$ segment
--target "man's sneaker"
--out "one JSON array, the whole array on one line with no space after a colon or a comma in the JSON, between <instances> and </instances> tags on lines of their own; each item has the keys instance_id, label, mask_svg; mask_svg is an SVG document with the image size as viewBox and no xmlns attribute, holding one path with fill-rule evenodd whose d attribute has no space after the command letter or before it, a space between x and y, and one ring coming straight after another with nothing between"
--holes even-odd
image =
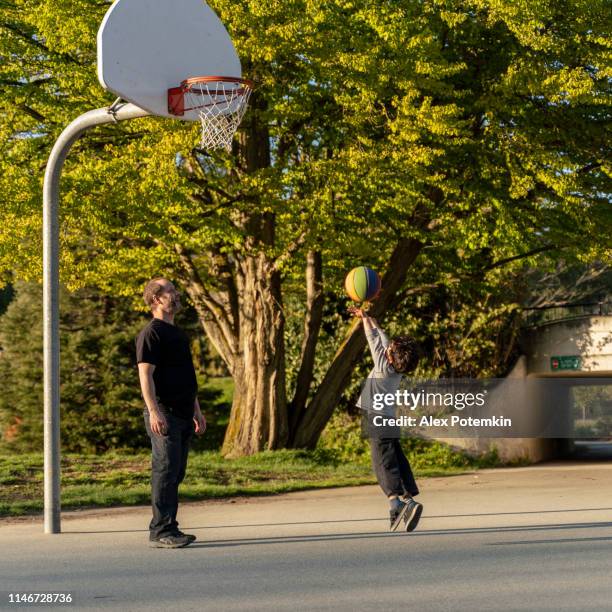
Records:
<instances>
[{"instance_id":1,"label":"man's sneaker","mask_svg":"<svg viewBox=\"0 0 612 612\"><path fill-rule=\"evenodd\" d=\"M162 537L155 539L149 541L149 546L156 548L179 548L184 547L190 544L193 540L189 536L185 535L176 535L172 535L162 536Z\"/></svg>"},{"instance_id":2,"label":"man's sneaker","mask_svg":"<svg viewBox=\"0 0 612 612\"><path fill-rule=\"evenodd\" d=\"M404 518L405 521L405 515L408 510L408 504L402 501L401 500L401 505L394 509L390 510L390 531L395 531L401 523Z\"/></svg>"},{"instance_id":3,"label":"man's sneaker","mask_svg":"<svg viewBox=\"0 0 612 612\"><path fill-rule=\"evenodd\" d=\"M413 531L417 526L421 516L423 509L423 505L413 499L409 499L406 503L406 509L404 515L405 528L407 532Z\"/></svg>"},{"instance_id":4,"label":"man's sneaker","mask_svg":"<svg viewBox=\"0 0 612 612\"><path fill-rule=\"evenodd\" d=\"M189 539L190 543L194 542L197 538L195 535L191 534L186 534L179 530L177 530L174 535L181 537L185 537Z\"/></svg>"}]
</instances>

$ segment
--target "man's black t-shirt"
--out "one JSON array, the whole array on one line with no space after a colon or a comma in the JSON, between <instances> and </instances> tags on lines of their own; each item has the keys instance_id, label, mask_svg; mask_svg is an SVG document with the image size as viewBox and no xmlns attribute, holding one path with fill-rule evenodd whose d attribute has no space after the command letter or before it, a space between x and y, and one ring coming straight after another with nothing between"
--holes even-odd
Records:
<instances>
[{"instance_id":1,"label":"man's black t-shirt","mask_svg":"<svg viewBox=\"0 0 612 612\"><path fill-rule=\"evenodd\" d=\"M162 412L169 413L181 418L192 418L194 413L194 403L197 391L197 382L188 339L185 333L174 325L165 322L161 319L153 318L137 337L136 344L137 362L156 365L153 375L157 399Z\"/></svg>"}]
</instances>

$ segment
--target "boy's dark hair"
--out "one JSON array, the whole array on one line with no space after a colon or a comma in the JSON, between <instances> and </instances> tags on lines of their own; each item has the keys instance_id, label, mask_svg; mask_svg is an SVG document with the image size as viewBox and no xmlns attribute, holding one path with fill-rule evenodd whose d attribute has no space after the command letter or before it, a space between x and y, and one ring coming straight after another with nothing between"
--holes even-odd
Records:
<instances>
[{"instance_id":1,"label":"boy's dark hair","mask_svg":"<svg viewBox=\"0 0 612 612\"><path fill-rule=\"evenodd\" d=\"M419 362L420 354L419 348L414 339L408 336L399 336L393 338L389 345L389 355L393 369L399 373L408 373L413 371Z\"/></svg>"}]
</instances>

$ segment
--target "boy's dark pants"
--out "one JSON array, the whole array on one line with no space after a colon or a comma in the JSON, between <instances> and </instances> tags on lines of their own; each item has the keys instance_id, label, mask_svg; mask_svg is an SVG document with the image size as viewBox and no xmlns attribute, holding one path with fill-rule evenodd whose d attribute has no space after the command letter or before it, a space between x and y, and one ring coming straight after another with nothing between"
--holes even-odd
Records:
<instances>
[{"instance_id":1,"label":"boy's dark pants","mask_svg":"<svg viewBox=\"0 0 612 612\"><path fill-rule=\"evenodd\" d=\"M409 463L400 445L399 438L375 438L370 439L372 463L378 482L387 496L403 496L407 494L411 496L417 496L419 492Z\"/></svg>"},{"instance_id":2,"label":"boy's dark pants","mask_svg":"<svg viewBox=\"0 0 612 612\"><path fill-rule=\"evenodd\" d=\"M166 435L156 435L151 431L148 410L144 414L146 430L151 440L152 450L152 501L153 517L149 525L150 539L157 539L175 533L178 529L176 518L178 506L178 489L185 476L190 441L194 432L194 424L192 419L183 419L167 414L168 430Z\"/></svg>"}]
</instances>

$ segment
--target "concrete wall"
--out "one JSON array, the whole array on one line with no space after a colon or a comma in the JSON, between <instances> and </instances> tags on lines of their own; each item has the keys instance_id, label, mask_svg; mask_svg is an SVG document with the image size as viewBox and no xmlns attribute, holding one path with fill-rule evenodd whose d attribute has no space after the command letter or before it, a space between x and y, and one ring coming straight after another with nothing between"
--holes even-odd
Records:
<instances>
[{"instance_id":1,"label":"concrete wall","mask_svg":"<svg viewBox=\"0 0 612 612\"><path fill-rule=\"evenodd\" d=\"M577 355L581 356L581 368L580 373L588 375L612 376L612 316L593 316L555 322L524 330L520 344L527 359L527 375L559 375L576 377L580 374L576 372L554 373L551 368L550 361L551 356L568 356Z\"/></svg>"},{"instance_id":2,"label":"concrete wall","mask_svg":"<svg viewBox=\"0 0 612 612\"><path fill-rule=\"evenodd\" d=\"M543 377L570 377L575 378L612 377L612 316L594 316L576 319L553 322L537 327L526 328L520 342L524 353L517 361L508 378L522 378L530 376ZM495 448L503 462L520 461L533 463L563 456L569 451L572 445L571 440L531 438L451 438L439 440L474 454L481 454ZM577 371L552 371L550 359L554 356L581 356L581 369ZM569 393L565 410L569 413L570 407Z\"/></svg>"},{"instance_id":3,"label":"concrete wall","mask_svg":"<svg viewBox=\"0 0 612 612\"><path fill-rule=\"evenodd\" d=\"M561 443L556 440L524 438L439 438L437 439L459 449L465 450L474 455L480 455L495 449L503 462L520 462L533 463L549 459L559 455ZM527 363L527 357L523 355L518 360L507 379L525 378L528 374Z\"/></svg>"}]
</instances>

